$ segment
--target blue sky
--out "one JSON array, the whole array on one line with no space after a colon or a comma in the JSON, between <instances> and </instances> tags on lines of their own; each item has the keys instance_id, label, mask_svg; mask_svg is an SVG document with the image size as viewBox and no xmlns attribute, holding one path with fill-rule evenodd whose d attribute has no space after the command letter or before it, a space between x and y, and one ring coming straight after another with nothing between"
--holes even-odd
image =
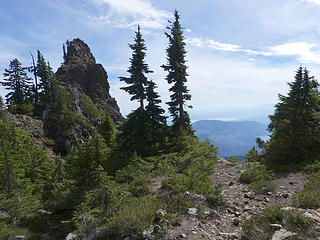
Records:
<instances>
[{"instance_id":1,"label":"blue sky","mask_svg":"<svg viewBox=\"0 0 320 240\"><path fill-rule=\"evenodd\" d=\"M286 82L292 81L295 70L301 65L306 66L317 79L320 75L320 0L270 0L266 1L248 0L160 0L28 0L14 0L10 1L2 1L0 8L0 70L1 74L15 56L27 67L31 63L30 52L35 53L38 48L56 71L62 61L62 44L68 39L81 38L88 44L96 58L97 62L102 63L108 73L112 96L116 98L124 116L137 107L137 103L130 102L127 94L118 88L124 85L117 77L126 76L131 52L127 44L132 42L137 24L141 25L148 50L146 59L154 73L149 75L158 85L158 89L164 102L169 100L168 86L164 79L166 74L159 66L165 62L165 51L167 40L164 33L167 20L172 19L174 8L179 10L187 44L189 73L188 84L192 97L190 113L192 120L207 119L260 119L272 113L278 93L285 94L288 90ZM0 95L5 95L4 90L0 88Z\"/></svg>"}]
</instances>

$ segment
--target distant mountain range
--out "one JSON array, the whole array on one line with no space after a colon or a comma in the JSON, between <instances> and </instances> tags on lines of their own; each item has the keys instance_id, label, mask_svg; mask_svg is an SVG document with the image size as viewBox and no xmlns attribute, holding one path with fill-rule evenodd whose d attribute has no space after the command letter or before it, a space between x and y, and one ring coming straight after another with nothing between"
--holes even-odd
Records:
<instances>
[{"instance_id":1,"label":"distant mountain range","mask_svg":"<svg viewBox=\"0 0 320 240\"><path fill-rule=\"evenodd\" d=\"M216 147L218 147L219 155L220 157L239 156L244 156L255 144L255 138L260 137L264 140L269 135L266 124L262 124L254 121L231 121L209 120L201 120L192 124L195 131L200 140L204 140L208 139Z\"/></svg>"}]
</instances>

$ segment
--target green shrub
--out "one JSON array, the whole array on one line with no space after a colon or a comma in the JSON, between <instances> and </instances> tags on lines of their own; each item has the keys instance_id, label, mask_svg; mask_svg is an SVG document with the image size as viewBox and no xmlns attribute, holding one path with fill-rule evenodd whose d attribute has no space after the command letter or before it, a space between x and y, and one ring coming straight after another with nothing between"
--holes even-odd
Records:
<instances>
[{"instance_id":1,"label":"green shrub","mask_svg":"<svg viewBox=\"0 0 320 240\"><path fill-rule=\"evenodd\" d=\"M248 163L246 166L246 170L240 174L240 176L239 181L243 183L250 184L250 186L249 186L251 190L257 193L264 193L272 191L274 191L275 187L274 183L271 180L273 179L273 175L272 171L267 170L266 166L260 163L254 162L252 163Z\"/></svg>"},{"instance_id":2,"label":"green shrub","mask_svg":"<svg viewBox=\"0 0 320 240\"><path fill-rule=\"evenodd\" d=\"M229 157L227 160L230 162L235 163L239 163L242 161L237 157L231 156L233 157Z\"/></svg>"},{"instance_id":3,"label":"green shrub","mask_svg":"<svg viewBox=\"0 0 320 240\"><path fill-rule=\"evenodd\" d=\"M132 237L138 239L142 239L138 236L154 222L156 216L155 212L157 211L158 207L158 200L148 197L143 197L141 198L130 198L124 203L119 211L115 212L113 216L108 220L106 224L103 228L103 239L123 239L126 237Z\"/></svg>"},{"instance_id":4,"label":"green shrub","mask_svg":"<svg viewBox=\"0 0 320 240\"><path fill-rule=\"evenodd\" d=\"M272 206L266 208L262 213L251 217L243 224L242 231L241 240L267 240L271 239L275 231L269 224L278 224L282 225L285 229L290 231L295 232L301 237L305 238L313 236L312 227L311 228L312 220L305 217L299 212L295 210L286 211L281 209L281 206Z\"/></svg>"},{"instance_id":5,"label":"green shrub","mask_svg":"<svg viewBox=\"0 0 320 240\"><path fill-rule=\"evenodd\" d=\"M320 173L318 173L313 176L305 185L302 190L293 196L293 202L294 206L298 207L309 208L319 208L320 206Z\"/></svg>"},{"instance_id":6,"label":"green shrub","mask_svg":"<svg viewBox=\"0 0 320 240\"><path fill-rule=\"evenodd\" d=\"M79 92L79 104L82 111L85 116L91 120L94 120L100 117L101 117L101 113L97 107L94 104L90 97L89 98L86 94L82 93Z\"/></svg>"},{"instance_id":7,"label":"green shrub","mask_svg":"<svg viewBox=\"0 0 320 240\"><path fill-rule=\"evenodd\" d=\"M24 236L28 238L26 239L31 239L31 235L29 231L28 230L17 226L12 224L8 224L4 222L0 222L0 239L3 240L4 240L11 236L23 235Z\"/></svg>"},{"instance_id":8,"label":"green shrub","mask_svg":"<svg viewBox=\"0 0 320 240\"><path fill-rule=\"evenodd\" d=\"M309 174L320 172L320 160L315 161L314 163L306 165L303 169L303 171Z\"/></svg>"}]
</instances>

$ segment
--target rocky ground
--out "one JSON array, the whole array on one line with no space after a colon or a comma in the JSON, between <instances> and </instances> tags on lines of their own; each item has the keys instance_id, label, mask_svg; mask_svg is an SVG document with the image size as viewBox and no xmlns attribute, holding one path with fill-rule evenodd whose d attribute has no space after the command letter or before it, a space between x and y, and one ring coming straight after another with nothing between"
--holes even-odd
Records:
<instances>
[{"instance_id":1,"label":"rocky ground","mask_svg":"<svg viewBox=\"0 0 320 240\"><path fill-rule=\"evenodd\" d=\"M244 165L237 163L231 163L223 159L218 159L216 171L212 177L212 179L225 185L225 190L222 192L229 206L224 209L210 210L205 211L208 216L204 218L200 218L190 211L190 214L184 218L180 226L169 229L169 235L182 239L209 239L213 240L217 239L240 239L241 225L251 216L260 213L266 206L278 204L289 206L291 202L292 195L300 190L307 181L307 176L299 172L295 173L283 174L276 176L274 182L277 186L275 192L264 195L256 195L248 190L248 185L239 182L239 175L244 169ZM320 211L314 211L312 214L315 219ZM320 214L318 219L320 224Z\"/></svg>"}]
</instances>

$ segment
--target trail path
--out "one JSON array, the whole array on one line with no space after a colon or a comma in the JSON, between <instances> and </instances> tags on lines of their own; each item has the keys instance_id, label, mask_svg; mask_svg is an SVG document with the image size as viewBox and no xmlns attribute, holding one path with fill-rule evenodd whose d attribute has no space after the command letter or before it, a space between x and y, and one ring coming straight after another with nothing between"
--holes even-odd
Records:
<instances>
[{"instance_id":1,"label":"trail path","mask_svg":"<svg viewBox=\"0 0 320 240\"><path fill-rule=\"evenodd\" d=\"M240 173L244 170L244 165L237 163L232 163L220 158L217 162L216 171L211 177L215 182L219 182L225 185L225 190L223 191L223 195L228 203L228 207L224 209L211 210L210 217L201 220L196 217L188 216L184 218L180 226L174 228L169 230L169 235L191 240L202 239L220 240L225 239L239 239L242 224L251 216L260 213L266 206L278 204L290 205L292 200L292 195L301 189L307 180L307 176L301 173L296 173L284 174L276 176L274 182L277 186L275 192L264 195L260 194L257 195L249 191L248 185L240 183L239 180Z\"/></svg>"}]
</instances>

